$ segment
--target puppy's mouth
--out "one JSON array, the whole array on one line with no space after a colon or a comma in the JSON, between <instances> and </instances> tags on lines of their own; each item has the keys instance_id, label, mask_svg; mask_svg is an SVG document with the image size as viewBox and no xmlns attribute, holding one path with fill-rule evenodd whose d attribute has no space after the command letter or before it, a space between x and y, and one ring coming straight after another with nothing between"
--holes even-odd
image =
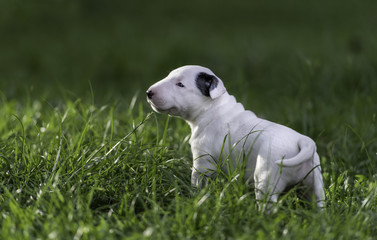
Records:
<instances>
[{"instance_id":1,"label":"puppy's mouth","mask_svg":"<svg viewBox=\"0 0 377 240\"><path fill-rule=\"evenodd\" d=\"M170 110L171 109L175 107L169 108L162 108L158 106L150 100L148 98L148 102L151 106L154 111L161 113L168 113Z\"/></svg>"},{"instance_id":2,"label":"puppy's mouth","mask_svg":"<svg viewBox=\"0 0 377 240\"><path fill-rule=\"evenodd\" d=\"M178 112L176 107L172 106L174 107L166 108L162 108L153 103L152 101L148 99L148 102L151 106L153 110L159 113L164 113L174 115Z\"/></svg>"}]
</instances>

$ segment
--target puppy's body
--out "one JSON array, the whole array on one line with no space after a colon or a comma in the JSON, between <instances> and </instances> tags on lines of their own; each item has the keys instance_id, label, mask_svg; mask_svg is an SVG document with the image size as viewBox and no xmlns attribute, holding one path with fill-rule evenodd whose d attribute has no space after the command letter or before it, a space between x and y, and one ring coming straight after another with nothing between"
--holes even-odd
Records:
<instances>
[{"instance_id":1,"label":"puppy's body","mask_svg":"<svg viewBox=\"0 0 377 240\"><path fill-rule=\"evenodd\" d=\"M322 207L324 198L323 186L319 159L314 142L309 138L289 128L257 117L253 112L245 110L242 104L237 102L235 98L227 93L222 81L208 69L198 66L184 66L173 71L163 80L150 87L147 93L149 102L154 110L183 118L189 123L192 132L190 142L194 161L191 179L193 185L198 186L214 173L220 164L223 171L227 172L229 165L223 163L225 158L230 159L232 167L242 164L246 167L245 178L255 183L257 201L266 197L270 200L276 202L279 194L285 189L302 181L307 188L307 197L315 196L318 206Z\"/></svg>"}]
</instances>

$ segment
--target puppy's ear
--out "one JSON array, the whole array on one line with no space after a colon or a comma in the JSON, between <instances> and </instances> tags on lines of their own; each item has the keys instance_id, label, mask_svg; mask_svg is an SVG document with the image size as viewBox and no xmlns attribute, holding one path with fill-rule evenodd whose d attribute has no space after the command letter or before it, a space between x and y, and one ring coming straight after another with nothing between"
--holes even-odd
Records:
<instances>
[{"instance_id":1,"label":"puppy's ear","mask_svg":"<svg viewBox=\"0 0 377 240\"><path fill-rule=\"evenodd\" d=\"M213 75L202 72L197 75L196 81L196 85L203 95L211 98L214 99L220 96L226 92L226 90L223 83L220 79Z\"/></svg>"}]
</instances>

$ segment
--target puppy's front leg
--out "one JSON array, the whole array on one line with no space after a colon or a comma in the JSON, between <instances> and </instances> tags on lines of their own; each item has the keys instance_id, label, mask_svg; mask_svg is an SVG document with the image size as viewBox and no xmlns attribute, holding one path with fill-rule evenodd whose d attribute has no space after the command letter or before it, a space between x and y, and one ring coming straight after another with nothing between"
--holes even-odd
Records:
<instances>
[{"instance_id":1,"label":"puppy's front leg","mask_svg":"<svg viewBox=\"0 0 377 240\"><path fill-rule=\"evenodd\" d=\"M208 184L208 178L209 178L215 175L217 166L213 159L209 159L208 160L207 155L201 155L200 157L196 157L196 155L194 155L193 166L191 178L191 182L192 186L200 188Z\"/></svg>"},{"instance_id":2,"label":"puppy's front leg","mask_svg":"<svg viewBox=\"0 0 377 240\"><path fill-rule=\"evenodd\" d=\"M194 168L192 171L191 180L191 185L195 187L200 188L206 185L207 183L207 177L202 173L198 171Z\"/></svg>"}]
</instances>

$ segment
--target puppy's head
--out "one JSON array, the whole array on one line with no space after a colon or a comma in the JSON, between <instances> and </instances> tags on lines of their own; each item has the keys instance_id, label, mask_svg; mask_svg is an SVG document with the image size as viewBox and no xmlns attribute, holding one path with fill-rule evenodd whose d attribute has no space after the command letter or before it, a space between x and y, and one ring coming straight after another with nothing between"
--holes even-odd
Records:
<instances>
[{"instance_id":1,"label":"puppy's head","mask_svg":"<svg viewBox=\"0 0 377 240\"><path fill-rule=\"evenodd\" d=\"M191 66L183 66L172 71L167 77L151 86L147 91L147 100L155 111L181 117L188 120L197 114L203 107L216 99L226 92L223 82L210 70L207 68L199 66Z\"/></svg>"}]
</instances>

